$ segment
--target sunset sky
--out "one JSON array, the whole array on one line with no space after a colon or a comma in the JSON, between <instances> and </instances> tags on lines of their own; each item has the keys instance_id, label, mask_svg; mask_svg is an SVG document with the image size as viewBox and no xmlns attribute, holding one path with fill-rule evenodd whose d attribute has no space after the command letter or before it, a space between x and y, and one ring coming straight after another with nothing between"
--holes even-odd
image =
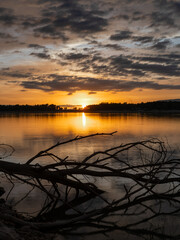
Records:
<instances>
[{"instance_id":1,"label":"sunset sky","mask_svg":"<svg viewBox=\"0 0 180 240\"><path fill-rule=\"evenodd\" d=\"M57 0L0 0L0 104L72 104L76 105L87 104L93 104L103 102L143 102L159 100L180 98L180 0L174 0Z\"/></svg>"}]
</instances>

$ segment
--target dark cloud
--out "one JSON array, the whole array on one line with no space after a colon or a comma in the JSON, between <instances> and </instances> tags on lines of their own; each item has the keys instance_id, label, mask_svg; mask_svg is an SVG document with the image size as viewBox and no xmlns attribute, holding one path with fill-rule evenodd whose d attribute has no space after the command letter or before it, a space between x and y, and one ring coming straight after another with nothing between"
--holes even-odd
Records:
<instances>
[{"instance_id":1,"label":"dark cloud","mask_svg":"<svg viewBox=\"0 0 180 240\"><path fill-rule=\"evenodd\" d=\"M108 23L107 19L102 17L103 13L104 12L97 9L90 9L86 6L81 5L83 4L78 4L78 1L60 1L60 4L55 6L50 6L47 10L47 8L42 10L42 20L44 20L44 26L39 26L34 30L36 34L40 33L43 37L48 36L55 38L61 38L65 41L67 40L62 31L70 31L79 34L87 34L99 32L104 30ZM42 23L38 25L42 25Z\"/></svg>"},{"instance_id":2,"label":"dark cloud","mask_svg":"<svg viewBox=\"0 0 180 240\"><path fill-rule=\"evenodd\" d=\"M6 25L12 25L13 24L15 19L17 18L11 15L1 15L0 18L0 22L4 23Z\"/></svg>"},{"instance_id":3,"label":"dark cloud","mask_svg":"<svg viewBox=\"0 0 180 240\"><path fill-rule=\"evenodd\" d=\"M30 55L38 57L38 58L50 60L51 58L51 57L49 54L45 53L33 53L35 52L31 53Z\"/></svg>"},{"instance_id":4,"label":"dark cloud","mask_svg":"<svg viewBox=\"0 0 180 240\"><path fill-rule=\"evenodd\" d=\"M118 75L125 76L130 75L135 76L142 77L146 75L153 74L167 76L175 76L175 77L180 75L179 60L179 55L171 53L172 54L153 55L149 55L138 57L127 55L112 56L108 57L104 57L99 54L95 52L95 53L84 54L76 52L76 53L61 54L58 56L62 58L67 62L65 63L70 65L75 64L77 65L75 67L76 71L87 72L106 75L108 74L112 76Z\"/></svg>"},{"instance_id":5,"label":"dark cloud","mask_svg":"<svg viewBox=\"0 0 180 240\"><path fill-rule=\"evenodd\" d=\"M77 91L79 91L83 90L93 92L93 93L99 91L117 91L115 92L124 91L131 91L134 89L139 89L137 88L145 89L149 89L158 90L167 89L171 90L176 89L180 89L180 85L176 85L160 84L157 83L152 81L130 81L107 79L85 78L80 77L68 76L54 75L54 79L50 80L42 81L23 81L20 85L26 89L39 89L46 92L55 91L65 91L70 93L68 94L71 94Z\"/></svg>"},{"instance_id":6,"label":"dark cloud","mask_svg":"<svg viewBox=\"0 0 180 240\"><path fill-rule=\"evenodd\" d=\"M110 40L118 41L121 40L126 40L131 38L132 34L132 32L130 31L121 31L117 33L110 36Z\"/></svg>"},{"instance_id":7,"label":"dark cloud","mask_svg":"<svg viewBox=\"0 0 180 240\"><path fill-rule=\"evenodd\" d=\"M176 54L161 55L157 54L159 55L151 55L143 57L135 57L132 59L138 60L142 62L146 62L153 63L151 62L156 63L170 65L176 65L178 66L180 58L180 55Z\"/></svg>"},{"instance_id":8,"label":"dark cloud","mask_svg":"<svg viewBox=\"0 0 180 240\"><path fill-rule=\"evenodd\" d=\"M130 40L136 42L140 42L140 44L148 44L146 43L152 44L151 48L153 49L160 50L164 50L169 46L171 45L171 41L167 39L155 39L154 37L150 36L141 36L133 35L133 33L129 31L123 31L121 32L110 36L110 40L118 41L125 40Z\"/></svg>"},{"instance_id":9,"label":"dark cloud","mask_svg":"<svg viewBox=\"0 0 180 240\"><path fill-rule=\"evenodd\" d=\"M149 36L141 36L133 35L133 33L129 31L122 31L116 34L114 34L110 36L110 40L117 41L125 40L129 40L137 42L141 42L141 44L152 43L153 43L155 39L153 38L155 37Z\"/></svg>"},{"instance_id":10,"label":"dark cloud","mask_svg":"<svg viewBox=\"0 0 180 240\"><path fill-rule=\"evenodd\" d=\"M0 32L0 38L5 39L15 39L13 36L8 33L6 33Z\"/></svg>"},{"instance_id":11,"label":"dark cloud","mask_svg":"<svg viewBox=\"0 0 180 240\"><path fill-rule=\"evenodd\" d=\"M6 8L0 7L0 14L3 14L7 12L7 9Z\"/></svg>"},{"instance_id":12,"label":"dark cloud","mask_svg":"<svg viewBox=\"0 0 180 240\"><path fill-rule=\"evenodd\" d=\"M27 17L24 19L22 19L21 25L25 28L29 28L37 26L40 22L38 21L37 20L35 17Z\"/></svg>"},{"instance_id":13,"label":"dark cloud","mask_svg":"<svg viewBox=\"0 0 180 240\"><path fill-rule=\"evenodd\" d=\"M172 53L160 55L163 57L169 58L172 59L173 62L174 60L179 59L180 61L180 54L172 52Z\"/></svg>"},{"instance_id":14,"label":"dark cloud","mask_svg":"<svg viewBox=\"0 0 180 240\"><path fill-rule=\"evenodd\" d=\"M111 43L103 44L99 42L95 41L91 41L89 44L93 45L99 48L106 48L113 49L118 51L121 50L125 50L125 47L122 46L118 44L114 44L113 42L113 44Z\"/></svg>"},{"instance_id":15,"label":"dark cloud","mask_svg":"<svg viewBox=\"0 0 180 240\"><path fill-rule=\"evenodd\" d=\"M173 3L174 9L179 15L180 11L180 2L175 2Z\"/></svg>"},{"instance_id":16,"label":"dark cloud","mask_svg":"<svg viewBox=\"0 0 180 240\"><path fill-rule=\"evenodd\" d=\"M89 55L88 54L76 53L72 53L68 54L59 54L59 56L67 60L75 60L73 61L85 59L89 57Z\"/></svg>"},{"instance_id":17,"label":"dark cloud","mask_svg":"<svg viewBox=\"0 0 180 240\"><path fill-rule=\"evenodd\" d=\"M45 47L41 45L37 44L29 44L28 46L29 48L40 49L45 49Z\"/></svg>"},{"instance_id":18,"label":"dark cloud","mask_svg":"<svg viewBox=\"0 0 180 240\"><path fill-rule=\"evenodd\" d=\"M117 51L120 50L125 50L125 47L123 47L117 44L107 44L103 45L102 43L101 47L109 48L113 49Z\"/></svg>"},{"instance_id":19,"label":"dark cloud","mask_svg":"<svg viewBox=\"0 0 180 240\"><path fill-rule=\"evenodd\" d=\"M164 50L169 46L171 45L171 41L166 39L166 40L156 42L151 48L153 49L160 50Z\"/></svg>"},{"instance_id":20,"label":"dark cloud","mask_svg":"<svg viewBox=\"0 0 180 240\"><path fill-rule=\"evenodd\" d=\"M97 94L97 92L93 91L88 92L89 95Z\"/></svg>"},{"instance_id":21,"label":"dark cloud","mask_svg":"<svg viewBox=\"0 0 180 240\"><path fill-rule=\"evenodd\" d=\"M118 19L129 20L130 19L129 15L125 14L120 14L118 17Z\"/></svg>"},{"instance_id":22,"label":"dark cloud","mask_svg":"<svg viewBox=\"0 0 180 240\"><path fill-rule=\"evenodd\" d=\"M176 27L175 20L174 21L173 17L169 16L171 15L166 13L168 12L164 12L158 11L157 12L153 12L150 16L151 18L151 22L152 22L150 26L151 27L160 27L158 26L163 25L169 28L172 27Z\"/></svg>"},{"instance_id":23,"label":"dark cloud","mask_svg":"<svg viewBox=\"0 0 180 240\"><path fill-rule=\"evenodd\" d=\"M152 42L154 38L151 36L135 36L132 38L134 41L141 42L143 44L147 43L151 43Z\"/></svg>"},{"instance_id":24,"label":"dark cloud","mask_svg":"<svg viewBox=\"0 0 180 240\"><path fill-rule=\"evenodd\" d=\"M113 56L111 59L111 64L115 66L121 66L123 68L130 68L130 67L133 63L133 61L129 58L126 56L120 55L118 56Z\"/></svg>"},{"instance_id":25,"label":"dark cloud","mask_svg":"<svg viewBox=\"0 0 180 240\"><path fill-rule=\"evenodd\" d=\"M30 73L23 73L16 71L10 71L10 70L9 68L5 68L0 71L0 75L3 76L15 78L26 78L24 79L32 77L32 74Z\"/></svg>"},{"instance_id":26,"label":"dark cloud","mask_svg":"<svg viewBox=\"0 0 180 240\"><path fill-rule=\"evenodd\" d=\"M147 17L147 16L143 14L143 13L139 11L135 11L134 13L133 11L132 17L132 21L131 19L132 23L134 21L141 21L139 20L144 21Z\"/></svg>"},{"instance_id":27,"label":"dark cloud","mask_svg":"<svg viewBox=\"0 0 180 240\"><path fill-rule=\"evenodd\" d=\"M126 57L121 55L120 56L114 57L111 58L111 63L113 67L114 65L114 70L118 72L127 72L137 70L141 72L148 72L153 73L170 76L179 76L180 72L180 69L178 65L174 63L171 63L167 65L162 64L144 63L141 61L133 61L133 58L126 56Z\"/></svg>"},{"instance_id":28,"label":"dark cloud","mask_svg":"<svg viewBox=\"0 0 180 240\"><path fill-rule=\"evenodd\" d=\"M42 27L40 27L36 28L34 31L36 37L41 37L46 38L48 37L54 39L60 39L64 41L67 41L68 39L62 31L58 31L58 29L55 29L57 28L50 24Z\"/></svg>"},{"instance_id":29,"label":"dark cloud","mask_svg":"<svg viewBox=\"0 0 180 240\"><path fill-rule=\"evenodd\" d=\"M8 68L4 68L0 69L3 71L7 71L10 70L9 66Z\"/></svg>"},{"instance_id":30,"label":"dark cloud","mask_svg":"<svg viewBox=\"0 0 180 240\"><path fill-rule=\"evenodd\" d=\"M20 60L29 61L33 61L32 55L37 58L51 61L52 68L52 72L58 72L58 66L64 72L70 72L75 75L82 76L96 76L96 78L65 76L54 74L45 75L47 73L40 75L41 70L35 74L29 74L30 70L14 71L9 69L0 71L1 76L5 78L19 78L22 86L26 89L40 89L47 92L54 91L67 91L69 95L77 91L85 90L90 94L95 94L99 91L130 91L137 88L146 89L179 89L179 85L174 87L170 82L180 75L179 62L180 58L177 52L179 45L177 28L178 30L178 24L180 4L176 1L164 0L157 1L153 0L146 1L140 0L101 0L97 1L93 0L89 1L81 0L48 0L18 1L8 0L4 5L10 8L0 8L0 23L3 30L0 32L1 46L6 63L1 60L3 67L19 64L17 69L20 69ZM126 79L134 79L134 81L116 80L120 76ZM165 82L170 84L159 84L158 81ZM37 72L38 66L31 73ZM155 78L157 82L149 81ZM9 56L13 53L13 57ZM109 77L109 79L102 79Z\"/></svg>"},{"instance_id":31,"label":"dark cloud","mask_svg":"<svg viewBox=\"0 0 180 240\"><path fill-rule=\"evenodd\" d=\"M0 22L6 25L10 25L14 24L14 23L17 19L17 18L13 13L12 9L6 8L0 8Z\"/></svg>"},{"instance_id":32,"label":"dark cloud","mask_svg":"<svg viewBox=\"0 0 180 240\"><path fill-rule=\"evenodd\" d=\"M159 1L154 1L154 4L158 7L156 8L162 11L163 10L165 11L166 9L166 13L168 10L168 13L172 15L177 14L179 15L180 11L180 2L178 2L178 0L163 0Z\"/></svg>"}]
</instances>

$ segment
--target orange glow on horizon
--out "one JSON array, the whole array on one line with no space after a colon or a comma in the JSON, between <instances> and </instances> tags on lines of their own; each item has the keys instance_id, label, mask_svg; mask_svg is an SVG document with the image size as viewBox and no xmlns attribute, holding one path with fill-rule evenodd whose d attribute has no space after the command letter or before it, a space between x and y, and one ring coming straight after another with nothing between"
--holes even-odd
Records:
<instances>
[{"instance_id":1,"label":"orange glow on horizon","mask_svg":"<svg viewBox=\"0 0 180 240\"><path fill-rule=\"evenodd\" d=\"M167 91L169 90L142 90L144 91L135 90L128 92L123 92L119 93L119 92L114 93L110 92L104 92L100 91L95 94L90 94L86 91L78 91L71 95L69 95L64 91L57 91L49 93L38 90L32 90L20 91L22 90L20 86L10 89L9 85L5 85L4 90L1 94L1 104L3 105L28 104L32 105L39 104L48 104L63 105L67 104L80 106L84 109L87 105L98 104L104 102L125 103L123 102L131 103L135 103L155 101L160 100L173 99L178 98L179 90Z\"/></svg>"}]
</instances>

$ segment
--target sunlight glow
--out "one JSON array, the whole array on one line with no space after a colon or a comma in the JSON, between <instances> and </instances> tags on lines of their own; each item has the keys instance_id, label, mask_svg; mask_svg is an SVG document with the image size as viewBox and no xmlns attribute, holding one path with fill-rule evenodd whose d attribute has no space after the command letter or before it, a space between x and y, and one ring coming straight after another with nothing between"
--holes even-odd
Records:
<instances>
[{"instance_id":1,"label":"sunlight glow","mask_svg":"<svg viewBox=\"0 0 180 240\"><path fill-rule=\"evenodd\" d=\"M82 108L85 108L87 105L86 104L82 104Z\"/></svg>"}]
</instances>

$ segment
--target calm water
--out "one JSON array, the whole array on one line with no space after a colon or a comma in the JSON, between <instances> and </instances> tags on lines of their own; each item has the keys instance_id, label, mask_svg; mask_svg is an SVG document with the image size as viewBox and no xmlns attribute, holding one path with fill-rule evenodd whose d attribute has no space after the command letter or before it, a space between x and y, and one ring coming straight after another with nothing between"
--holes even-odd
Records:
<instances>
[{"instance_id":1,"label":"calm water","mask_svg":"<svg viewBox=\"0 0 180 240\"><path fill-rule=\"evenodd\" d=\"M158 116L135 114L115 114L109 113L105 114L91 113L59 113L57 114L32 114L10 115L0 115L0 143L4 143L12 145L16 150L14 154L8 159L9 161L24 162L29 158L39 151L44 149L54 144L59 141L63 141L73 138L78 135L86 135L94 133L119 131L112 137L98 137L78 142L62 147L57 150L61 156L69 156L74 159L85 156L96 150L104 149L118 144L123 143L146 139L152 137L156 137L168 141L173 148L178 148L180 144L180 115L168 115Z\"/></svg>"},{"instance_id":2,"label":"calm water","mask_svg":"<svg viewBox=\"0 0 180 240\"><path fill-rule=\"evenodd\" d=\"M119 131L113 136L100 136L64 145L56 149L56 153L61 157L69 156L70 159L79 160L79 161L89 154L98 150L102 150L124 143L147 139L152 137L156 137L168 142L170 146L178 152L179 152L180 142L180 115L160 115L130 114L108 113L101 114L95 113L59 113L57 114L31 114L9 115L0 115L0 143L9 144L15 148L15 151L13 155L7 158L8 161L25 162L31 157L41 150L45 149L60 141L68 140L77 136L87 135L95 133ZM116 197L117 193L121 187L122 183L121 184L115 180L105 182L107 191L109 191L112 198ZM35 211L31 203L38 199L42 199L39 192L34 192L32 196L28 198L24 205L21 205L22 211L24 207L30 212ZM12 201L16 199L17 196L24 193L24 189L23 185L19 185L12 195L13 196ZM10 187L9 182L6 188ZM49 160L40 160L44 162Z\"/></svg>"}]
</instances>

